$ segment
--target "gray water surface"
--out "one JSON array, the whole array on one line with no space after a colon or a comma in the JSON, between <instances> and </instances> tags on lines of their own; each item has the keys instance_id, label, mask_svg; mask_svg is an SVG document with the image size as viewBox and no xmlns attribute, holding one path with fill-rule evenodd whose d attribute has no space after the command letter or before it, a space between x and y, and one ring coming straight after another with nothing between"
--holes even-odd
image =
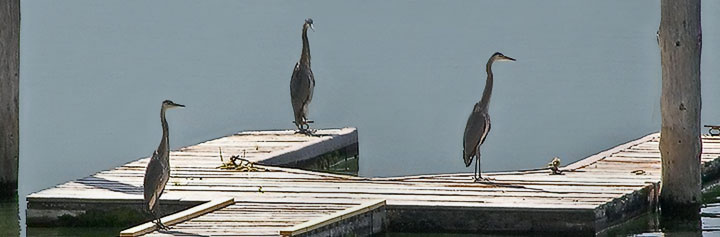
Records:
<instances>
[{"instance_id":1,"label":"gray water surface","mask_svg":"<svg viewBox=\"0 0 720 237\"><path fill-rule=\"evenodd\" d=\"M426 173L471 172L461 161L462 136L468 114L480 98L485 79L485 62L497 50L519 61L494 64L495 82L490 113L493 127L482 149L482 170L491 171L542 167L556 155L566 164L618 144L659 130L660 59L655 37L660 18L659 1L527 0L501 1L230 1L163 0L159 1L22 0L21 49L21 127L20 200L30 193L150 155L160 141L159 106L165 98L188 106L168 113L173 149L243 130L292 129L288 82L301 48L300 31L304 18L313 17L316 31L309 33L313 68L317 84L310 112L316 127L356 127L360 129L360 176L391 176ZM702 56L703 124L720 124L720 1L703 1L703 52Z\"/></svg>"}]
</instances>

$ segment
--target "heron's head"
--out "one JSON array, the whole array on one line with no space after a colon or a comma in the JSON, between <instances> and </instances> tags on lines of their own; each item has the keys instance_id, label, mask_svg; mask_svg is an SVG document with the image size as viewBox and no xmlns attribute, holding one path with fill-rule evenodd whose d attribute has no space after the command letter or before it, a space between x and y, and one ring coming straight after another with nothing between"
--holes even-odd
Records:
<instances>
[{"instance_id":1,"label":"heron's head","mask_svg":"<svg viewBox=\"0 0 720 237\"><path fill-rule=\"evenodd\" d=\"M506 56L499 52L495 52L491 57L491 61L516 61L515 59L510 57Z\"/></svg>"},{"instance_id":2,"label":"heron's head","mask_svg":"<svg viewBox=\"0 0 720 237\"><path fill-rule=\"evenodd\" d=\"M164 100L162 104L162 109L167 109L181 107L185 107L184 105L178 104L170 100Z\"/></svg>"},{"instance_id":3,"label":"heron's head","mask_svg":"<svg viewBox=\"0 0 720 237\"><path fill-rule=\"evenodd\" d=\"M314 31L313 22L314 21L310 18L306 18L308 19L305 19L304 28L305 29L309 28Z\"/></svg>"}]
</instances>

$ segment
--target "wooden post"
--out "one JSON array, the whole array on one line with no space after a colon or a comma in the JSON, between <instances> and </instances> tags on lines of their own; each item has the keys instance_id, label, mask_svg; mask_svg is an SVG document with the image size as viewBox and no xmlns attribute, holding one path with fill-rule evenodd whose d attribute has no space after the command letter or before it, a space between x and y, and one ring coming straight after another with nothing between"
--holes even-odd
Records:
<instances>
[{"instance_id":1,"label":"wooden post","mask_svg":"<svg viewBox=\"0 0 720 237\"><path fill-rule=\"evenodd\" d=\"M19 43L20 21L20 0L4 0L0 2L0 197L14 196L18 186L19 130L19 108L18 104L19 86Z\"/></svg>"},{"instance_id":2,"label":"wooden post","mask_svg":"<svg viewBox=\"0 0 720 237\"><path fill-rule=\"evenodd\" d=\"M701 93L700 76L701 44L701 0L661 0L661 19L658 40L661 52L662 76L662 90L661 105L662 123L660 145L662 168L660 204L663 215L667 213L673 216L682 216L683 214L698 215L700 206L702 202L701 189L701 161L700 157L702 144L700 138Z\"/></svg>"}]
</instances>

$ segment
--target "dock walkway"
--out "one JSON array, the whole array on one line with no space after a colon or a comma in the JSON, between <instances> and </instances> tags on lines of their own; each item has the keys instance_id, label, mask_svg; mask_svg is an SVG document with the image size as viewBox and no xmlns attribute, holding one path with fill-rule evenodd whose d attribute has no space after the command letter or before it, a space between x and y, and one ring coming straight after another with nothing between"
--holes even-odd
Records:
<instances>
[{"instance_id":1,"label":"dock walkway","mask_svg":"<svg viewBox=\"0 0 720 237\"><path fill-rule=\"evenodd\" d=\"M491 183L476 183L471 181L472 173L424 175L384 178L366 178L270 166L261 166L265 171L246 172L218 169L218 158L213 146L225 146L231 143L218 142L214 145L202 144L194 147L210 146L208 151L194 150L192 159L182 158L186 148L171 153L172 176L163 196L163 207L177 205L179 211L194 205L221 200L233 199L227 207L205 211L202 215L178 222L172 228L180 234L198 234L203 235L227 233L276 236L282 234L291 235L294 230L310 223L322 223L306 230L325 231L331 227L339 234L359 231L350 227L356 226L378 232L378 228L394 231L465 232L553 232L594 233L652 210L657 203L660 175L659 134L652 134L602 152L561 168L563 175L550 175L549 170L536 170L486 173L486 177L494 179ZM142 199L141 187L146 158L114 169L32 194L28 196L28 224L32 225L33 220L41 221L50 213L73 212L79 214L88 209L120 203L139 205ZM703 137L703 171L705 179L714 179L720 165L720 137ZM379 200L385 203L371 208L362 208L352 211L354 220L338 217L338 213ZM274 138L285 141L301 139L289 134ZM172 234L155 232L151 235ZM344 221L350 224L335 224Z\"/></svg>"}]
</instances>

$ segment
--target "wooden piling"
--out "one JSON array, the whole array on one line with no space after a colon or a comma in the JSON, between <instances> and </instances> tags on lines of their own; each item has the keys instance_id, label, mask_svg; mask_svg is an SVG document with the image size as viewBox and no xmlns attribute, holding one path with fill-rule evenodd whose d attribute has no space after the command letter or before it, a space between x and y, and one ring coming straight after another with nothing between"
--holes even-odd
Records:
<instances>
[{"instance_id":1,"label":"wooden piling","mask_svg":"<svg viewBox=\"0 0 720 237\"><path fill-rule=\"evenodd\" d=\"M660 145L662 164L662 172L660 202L663 213L671 212L673 216L683 213L691 215L698 215L700 206L702 202L701 191L701 157L702 143L700 139L701 92L700 79L701 44L701 21L700 16L701 0L687 0L683 1L669 0L661 0L661 17L660 28L658 32L658 41L661 51L662 77L662 92L661 103L662 123Z\"/></svg>"},{"instance_id":2,"label":"wooden piling","mask_svg":"<svg viewBox=\"0 0 720 237\"><path fill-rule=\"evenodd\" d=\"M0 3L0 197L10 197L15 195L18 185L19 131L19 108L18 104L19 86L19 43L20 21L20 0L5 0Z\"/></svg>"}]
</instances>

